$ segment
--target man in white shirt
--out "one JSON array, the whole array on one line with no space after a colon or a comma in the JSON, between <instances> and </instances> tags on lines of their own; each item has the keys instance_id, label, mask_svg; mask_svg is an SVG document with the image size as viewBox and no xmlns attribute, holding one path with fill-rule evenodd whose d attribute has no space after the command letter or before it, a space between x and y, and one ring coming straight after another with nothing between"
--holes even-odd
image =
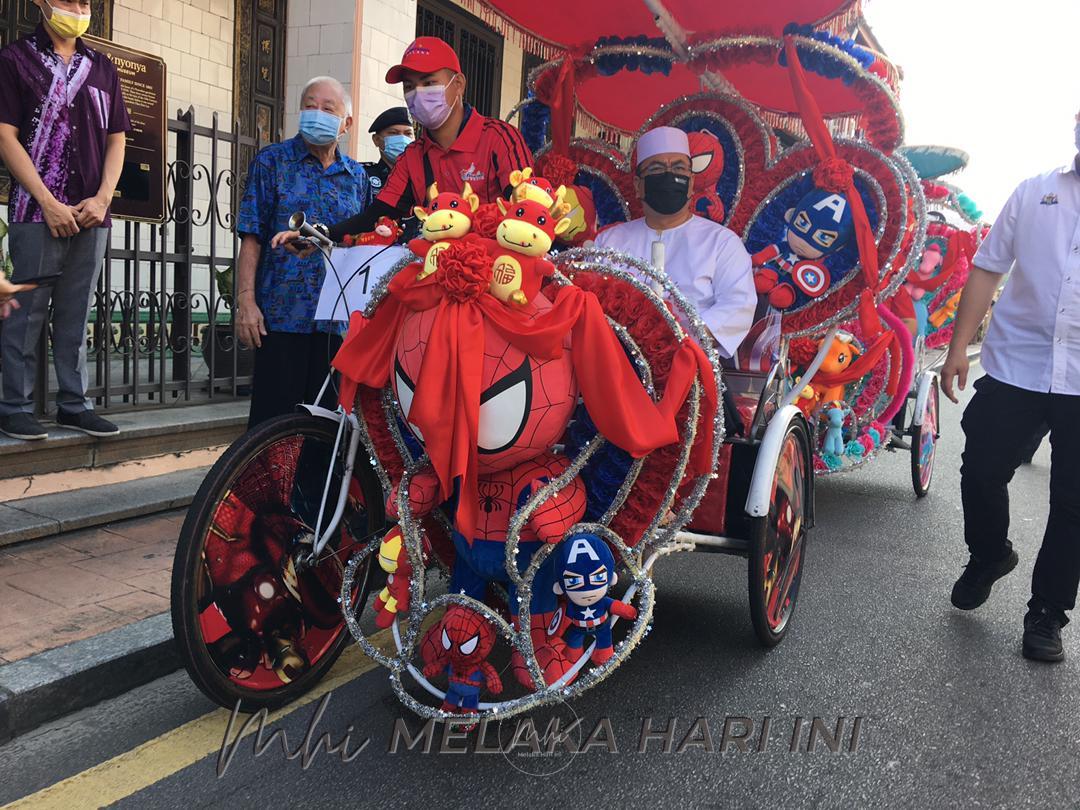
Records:
<instances>
[{"instance_id":1,"label":"man in white shirt","mask_svg":"<svg viewBox=\"0 0 1080 810\"><path fill-rule=\"evenodd\" d=\"M643 203L645 217L607 228L596 237L596 246L615 249L651 262L654 241L664 243L665 272L683 294L698 308L699 314L718 342L721 356L731 358L752 325L757 299L750 256L739 238L724 226L694 214L690 206L693 189L693 174L687 133L677 128L657 127L639 138L636 157L635 191Z\"/></svg>"},{"instance_id":2,"label":"man in white shirt","mask_svg":"<svg viewBox=\"0 0 1080 810\"><path fill-rule=\"evenodd\" d=\"M952 603L970 611L988 598L993 582L1013 569L1019 560L1008 539L1009 513L1007 485L1023 459L1024 447L1045 422L1050 428L1052 451L1049 518L1032 577L1032 595L1024 622L1023 655L1043 662L1064 660L1060 630L1068 621L1066 612L1074 608L1080 574L1080 153L1069 166L1024 181L1015 189L978 253L962 295L948 355L941 374L945 394L955 403L954 378L965 388L969 367L966 350L986 312L1004 273L1012 272L995 309L980 357L986 374L974 383L976 391L961 421L966 437L961 476L966 541L972 557L952 591ZM1076 142L1080 151L1080 113L1076 118Z\"/></svg>"}]
</instances>

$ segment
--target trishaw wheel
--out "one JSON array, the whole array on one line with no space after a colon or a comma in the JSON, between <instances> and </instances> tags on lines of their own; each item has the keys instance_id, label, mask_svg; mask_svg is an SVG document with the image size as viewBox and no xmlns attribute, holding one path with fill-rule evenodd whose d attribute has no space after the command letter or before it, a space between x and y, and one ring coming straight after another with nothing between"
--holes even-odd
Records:
<instances>
[{"instance_id":1,"label":"trishaw wheel","mask_svg":"<svg viewBox=\"0 0 1080 810\"><path fill-rule=\"evenodd\" d=\"M383 521L381 489L364 453L359 454L340 528L314 565L302 561L310 547L334 448L337 423L298 413L270 420L237 439L213 466L196 495L181 530L173 566L171 598L173 628L181 658L194 682L210 699L231 710L241 701L244 711L278 707L306 693L334 663L349 638L339 601L344 564L365 538L380 529ZM344 459L339 448L325 512L331 516L342 484ZM369 568L360 570L353 602L362 604L367 595Z\"/></svg>"},{"instance_id":2,"label":"trishaw wheel","mask_svg":"<svg viewBox=\"0 0 1080 810\"><path fill-rule=\"evenodd\" d=\"M802 422L794 421L787 428L774 474L769 514L751 520L751 543L748 572L751 619L756 633L763 646L772 647L779 643L787 632L794 610L801 580L807 530L806 525L808 485L808 436Z\"/></svg>"},{"instance_id":3,"label":"trishaw wheel","mask_svg":"<svg viewBox=\"0 0 1080 810\"><path fill-rule=\"evenodd\" d=\"M939 430L939 398L937 377L930 381L930 387L923 410L921 424L913 426L911 442L911 469L913 489L918 498L925 497L929 491L933 474Z\"/></svg>"}]
</instances>

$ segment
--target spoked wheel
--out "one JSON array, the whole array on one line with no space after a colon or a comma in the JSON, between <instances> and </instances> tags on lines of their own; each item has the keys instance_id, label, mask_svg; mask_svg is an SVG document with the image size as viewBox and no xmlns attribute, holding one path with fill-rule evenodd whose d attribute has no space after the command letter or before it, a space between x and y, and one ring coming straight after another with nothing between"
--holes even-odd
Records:
<instances>
[{"instance_id":1,"label":"spoked wheel","mask_svg":"<svg viewBox=\"0 0 1080 810\"><path fill-rule=\"evenodd\" d=\"M779 643L786 633L793 614L801 580L807 530L807 477L809 473L807 458L808 437L802 422L793 421L787 428L774 474L769 515L754 518L751 524L751 543L748 572L751 617L756 634L763 646L772 647Z\"/></svg>"},{"instance_id":2,"label":"spoked wheel","mask_svg":"<svg viewBox=\"0 0 1080 810\"><path fill-rule=\"evenodd\" d=\"M939 403L938 382L936 377L931 377L929 384L929 389L922 411L921 424L912 426L911 449L911 468L913 489L918 498L925 497L929 491L933 474L937 443L939 436Z\"/></svg>"},{"instance_id":3,"label":"spoked wheel","mask_svg":"<svg viewBox=\"0 0 1080 810\"><path fill-rule=\"evenodd\" d=\"M349 487L347 505L339 530L316 561L309 558L328 472L333 458L333 476L327 498L326 517L332 516L343 481L344 461L341 450L333 457L337 423L300 413L268 421L239 438L213 466L190 507L180 535L173 568L171 600L174 635L187 670L200 689L218 704L232 709L240 700L245 712L282 705L307 692L333 664L349 638L339 600L345 562L361 543L383 526L382 497L377 478L361 452ZM356 603L366 598L369 570L361 570L357 576Z\"/></svg>"}]
</instances>

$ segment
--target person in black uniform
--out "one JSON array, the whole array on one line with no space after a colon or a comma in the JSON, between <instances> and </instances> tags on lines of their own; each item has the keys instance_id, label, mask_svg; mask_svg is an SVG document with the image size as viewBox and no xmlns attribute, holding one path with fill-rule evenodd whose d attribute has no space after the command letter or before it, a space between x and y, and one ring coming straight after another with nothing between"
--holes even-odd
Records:
<instances>
[{"instance_id":1,"label":"person in black uniform","mask_svg":"<svg viewBox=\"0 0 1080 810\"><path fill-rule=\"evenodd\" d=\"M370 197L369 204L378 196L397 159L407 146L415 140L414 132L407 107L402 106L387 109L377 116L368 131L372 134L372 141L380 153L380 160L373 162L366 162L362 164L368 176L370 184Z\"/></svg>"}]
</instances>

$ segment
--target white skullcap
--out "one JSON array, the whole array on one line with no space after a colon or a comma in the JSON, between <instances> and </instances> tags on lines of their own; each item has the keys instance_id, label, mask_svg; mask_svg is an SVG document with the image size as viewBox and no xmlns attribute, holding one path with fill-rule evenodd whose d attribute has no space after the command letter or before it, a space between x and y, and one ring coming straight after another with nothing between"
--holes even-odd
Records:
<instances>
[{"instance_id":1,"label":"white skullcap","mask_svg":"<svg viewBox=\"0 0 1080 810\"><path fill-rule=\"evenodd\" d=\"M680 129L666 126L661 126L648 131L641 136L637 145L637 156L635 165L639 165L650 157L660 154L675 153L690 156L690 151L687 133Z\"/></svg>"}]
</instances>

